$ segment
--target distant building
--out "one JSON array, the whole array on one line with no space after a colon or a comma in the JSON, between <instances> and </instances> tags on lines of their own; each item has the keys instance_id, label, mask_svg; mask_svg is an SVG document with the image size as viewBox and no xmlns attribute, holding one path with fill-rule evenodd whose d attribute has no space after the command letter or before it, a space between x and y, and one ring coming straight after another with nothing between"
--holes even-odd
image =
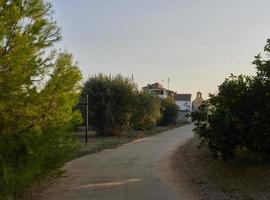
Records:
<instances>
[{"instance_id":1,"label":"distant building","mask_svg":"<svg viewBox=\"0 0 270 200\"><path fill-rule=\"evenodd\" d=\"M175 92L174 92L165 88L159 83L155 83L153 84L149 84L141 89L145 92L146 92L157 95L159 97L163 99L167 97L175 97L173 96L177 93Z\"/></svg>"},{"instance_id":2,"label":"distant building","mask_svg":"<svg viewBox=\"0 0 270 200\"><path fill-rule=\"evenodd\" d=\"M178 116L178 121L190 121L189 117L187 115L192 111L191 94L176 94L174 97L175 102L178 106L179 107Z\"/></svg>"},{"instance_id":3,"label":"distant building","mask_svg":"<svg viewBox=\"0 0 270 200\"><path fill-rule=\"evenodd\" d=\"M197 92L197 96L193 102L192 103L192 111L195 112L193 111L198 111L199 106L204 102L204 99L202 97L202 93L201 92Z\"/></svg>"}]
</instances>

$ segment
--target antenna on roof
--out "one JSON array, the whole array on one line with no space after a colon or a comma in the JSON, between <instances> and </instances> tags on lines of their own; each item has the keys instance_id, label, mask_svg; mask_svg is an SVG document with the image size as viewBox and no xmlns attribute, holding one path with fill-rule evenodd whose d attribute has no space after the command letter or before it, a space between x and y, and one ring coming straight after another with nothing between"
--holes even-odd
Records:
<instances>
[{"instance_id":1,"label":"antenna on roof","mask_svg":"<svg viewBox=\"0 0 270 200\"><path fill-rule=\"evenodd\" d=\"M163 86L164 84L164 80L161 80L162 84Z\"/></svg>"}]
</instances>

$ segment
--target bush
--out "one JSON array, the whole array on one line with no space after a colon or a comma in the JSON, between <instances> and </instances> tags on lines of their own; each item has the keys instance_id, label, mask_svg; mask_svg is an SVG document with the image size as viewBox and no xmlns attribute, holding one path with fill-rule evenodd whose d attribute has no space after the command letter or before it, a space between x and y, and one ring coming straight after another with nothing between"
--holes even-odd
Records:
<instances>
[{"instance_id":1,"label":"bush","mask_svg":"<svg viewBox=\"0 0 270 200\"><path fill-rule=\"evenodd\" d=\"M141 92L136 95L136 100L132 117L132 123L135 129L141 129L141 130L154 128L153 127L157 124L157 122L160 118L161 115L160 110L160 102L159 98L150 94L143 92Z\"/></svg>"},{"instance_id":2,"label":"bush","mask_svg":"<svg viewBox=\"0 0 270 200\"><path fill-rule=\"evenodd\" d=\"M176 122L178 115L178 111L179 107L176 104L172 98L168 97L169 98L162 99L161 102L161 116L160 125L168 125Z\"/></svg>"},{"instance_id":3,"label":"bush","mask_svg":"<svg viewBox=\"0 0 270 200\"><path fill-rule=\"evenodd\" d=\"M4 134L0 136L0 152L1 156L0 163L0 199L9 197L13 199L21 199L24 195L25 190L31 185L32 181L41 176L43 176L60 167L72 156L75 149L77 148L74 139L71 134L65 134L57 128L45 134L40 130L34 130L26 134L21 135L15 134ZM72 131L67 129L68 132Z\"/></svg>"},{"instance_id":4,"label":"bush","mask_svg":"<svg viewBox=\"0 0 270 200\"><path fill-rule=\"evenodd\" d=\"M257 75L249 77L244 75L236 76L232 75L223 82L219 87L219 91L217 95L211 95L210 101L210 105L205 104L201 106L199 112L193 113L192 115L192 119L195 123L195 133L207 143L209 148L215 156L222 155L223 159L232 159L237 151L244 151L249 154L255 154L261 158L269 155L270 151L270 66L270 60L262 60L259 54L253 63L257 66ZM270 53L270 40L268 40L265 49L266 53Z\"/></svg>"},{"instance_id":5,"label":"bush","mask_svg":"<svg viewBox=\"0 0 270 200\"><path fill-rule=\"evenodd\" d=\"M88 93L89 99L89 124L97 131L98 135L104 135L102 136L112 135L116 135L121 134L122 131L127 129L132 126L131 122L131 118L133 113L135 101L135 96L138 91L136 86L130 79L122 77L123 76L119 75L113 77L100 74L99 75L92 77L85 83L81 98L83 101Z\"/></svg>"}]
</instances>

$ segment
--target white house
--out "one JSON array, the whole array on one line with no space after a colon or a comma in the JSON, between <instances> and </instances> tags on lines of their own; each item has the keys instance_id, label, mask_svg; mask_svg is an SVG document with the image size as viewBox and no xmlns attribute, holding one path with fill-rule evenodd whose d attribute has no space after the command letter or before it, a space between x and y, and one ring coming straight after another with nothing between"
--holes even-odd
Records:
<instances>
[{"instance_id":1,"label":"white house","mask_svg":"<svg viewBox=\"0 0 270 200\"><path fill-rule=\"evenodd\" d=\"M187 121L191 120L187 117L187 114L191 112L192 110L191 94L176 94L174 97L175 102L178 106L179 107L178 116L178 121Z\"/></svg>"}]
</instances>

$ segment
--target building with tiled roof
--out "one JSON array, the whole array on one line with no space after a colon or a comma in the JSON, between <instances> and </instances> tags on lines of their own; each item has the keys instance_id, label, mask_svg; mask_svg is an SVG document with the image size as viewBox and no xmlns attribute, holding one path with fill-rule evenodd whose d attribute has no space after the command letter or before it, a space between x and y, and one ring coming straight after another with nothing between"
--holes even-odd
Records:
<instances>
[{"instance_id":1,"label":"building with tiled roof","mask_svg":"<svg viewBox=\"0 0 270 200\"><path fill-rule=\"evenodd\" d=\"M150 84L149 84L141 89L145 92L146 92L157 95L158 97L163 98L170 97L174 97L175 94L176 96L176 92L169 90L165 88L161 84L157 82L158 83Z\"/></svg>"}]
</instances>

